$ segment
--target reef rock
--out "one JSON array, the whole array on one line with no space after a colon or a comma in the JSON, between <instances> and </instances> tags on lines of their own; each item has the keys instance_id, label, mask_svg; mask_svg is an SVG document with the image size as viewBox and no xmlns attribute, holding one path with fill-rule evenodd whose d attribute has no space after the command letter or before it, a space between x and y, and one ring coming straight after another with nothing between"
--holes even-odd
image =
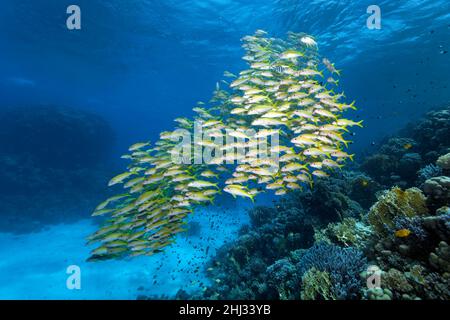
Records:
<instances>
[{"instance_id":1,"label":"reef rock","mask_svg":"<svg viewBox=\"0 0 450 320\"><path fill-rule=\"evenodd\" d=\"M409 138L402 138L396 137L390 139L379 148L378 152L366 158L360 167L378 182L386 186L390 186L394 183L399 184L399 181L404 182L405 185L412 185L416 178L415 174L420 168L423 162L420 154L416 152L411 152L415 150L417 143L413 140Z\"/></svg>"},{"instance_id":2,"label":"reef rock","mask_svg":"<svg viewBox=\"0 0 450 320\"><path fill-rule=\"evenodd\" d=\"M417 150L423 156L425 161L429 163L433 163L441 155L448 152L448 148L450 147L450 106L444 109L428 112L424 119L415 124L413 127L406 130L406 134L414 139L418 144Z\"/></svg>"},{"instance_id":3,"label":"reef rock","mask_svg":"<svg viewBox=\"0 0 450 320\"><path fill-rule=\"evenodd\" d=\"M424 183L422 188L424 192L428 197L428 201L431 207L438 208L442 206L450 204L450 177L446 176L439 176L441 177L436 177L429 179Z\"/></svg>"},{"instance_id":4,"label":"reef rock","mask_svg":"<svg viewBox=\"0 0 450 320\"><path fill-rule=\"evenodd\" d=\"M448 153L438 158L437 162L436 160L436 165L441 168L444 172L450 172L450 153Z\"/></svg>"},{"instance_id":5,"label":"reef rock","mask_svg":"<svg viewBox=\"0 0 450 320\"><path fill-rule=\"evenodd\" d=\"M446 242L442 241L441 241L435 251L430 254L429 261L432 266L437 269L442 271L443 272L450 272L450 247Z\"/></svg>"},{"instance_id":6,"label":"reef rock","mask_svg":"<svg viewBox=\"0 0 450 320\"><path fill-rule=\"evenodd\" d=\"M108 123L99 116L89 112L62 107L50 106L29 106L25 107L3 108L0 112L0 146L0 200L2 204L2 218L0 228L12 232L33 230L49 223L60 223L80 217L80 212L90 211L101 195L105 195L104 186L110 173L112 165L106 161L114 143L114 134Z\"/></svg>"}]
</instances>

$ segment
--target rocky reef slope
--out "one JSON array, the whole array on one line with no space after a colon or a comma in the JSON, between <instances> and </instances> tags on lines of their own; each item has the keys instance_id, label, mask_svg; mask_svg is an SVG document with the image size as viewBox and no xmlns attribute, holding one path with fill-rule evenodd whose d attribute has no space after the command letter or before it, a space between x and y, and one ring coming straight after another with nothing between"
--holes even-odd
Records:
<instances>
[{"instance_id":1,"label":"rocky reef slope","mask_svg":"<svg viewBox=\"0 0 450 320\"><path fill-rule=\"evenodd\" d=\"M69 108L53 106L28 106L24 107L4 108L0 113L0 143L2 147L0 151L0 197L2 204L0 229L9 232L25 232L34 230L50 223L58 223L81 217L79 212L88 212L99 199L99 193L103 192L110 170L107 160L114 142L114 134L107 122L95 114Z\"/></svg>"}]
</instances>

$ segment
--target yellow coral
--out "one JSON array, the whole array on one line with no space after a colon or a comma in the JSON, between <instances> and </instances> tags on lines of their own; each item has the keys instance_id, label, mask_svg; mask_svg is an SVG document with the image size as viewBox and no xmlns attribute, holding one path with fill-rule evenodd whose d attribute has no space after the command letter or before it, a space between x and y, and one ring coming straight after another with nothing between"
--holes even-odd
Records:
<instances>
[{"instance_id":1,"label":"yellow coral","mask_svg":"<svg viewBox=\"0 0 450 320\"><path fill-rule=\"evenodd\" d=\"M322 242L331 243L333 239L346 246L352 246L359 247L363 245L364 241L369 237L371 233L371 229L367 226L353 218L346 217L341 222L335 223L330 223L325 229L319 230L315 230L315 238L316 242Z\"/></svg>"},{"instance_id":2,"label":"yellow coral","mask_svg":"<svg viewBox=\"0 0 450 320\"><path fill-rule=\"evenodd\" d=\"M323 229L315 228L314 229L314 239L316 243L324 242L325 243L331 244L332 242L327 234L328 232L328 228Z\"/></svg>"},{"instance_id":3,"label":"yellow coral","mask_svg":"<svg viewBox=\"0 0 450 320\"><path fill-rule=\"evenodd\" d=\"M325 271L322 272L313 267L304 274L302 278L302 283L301 300L315 300L319 299L324 300L336 300L336 298L331 290L332 284L329 273Z\"/></svg>"},{"instance_id":4,"label":"yellow coral","mask_svg":"<svg viewBox=\"0 0 450 320\"><path fill-rule=\"evenodd\" d=\"M345 218L342 222L335 224L331 224L331 230L340 242L347 246L349 245L358 247L364 239L365 239L369 236L370 232L367 227L363 225L355 219L351 218Z\"/></svg>"},{"instance_id":5,"label":"yellow coral","mask_svg":"<svg viewBox=\"0 0 450 320\"><path fill-rule=\"evenodd\" d=\"M444 170L450 170L450 153L447 153L447 154L440 157L438 159L436 163L438 166Z\"/></svg>"},{"instance_id":6,"label":"yellow coral","mask_svg":"<svg viewBox=\"0 0 450 320\"><path fill-rule=\"evenodd\" d=\"M428 213L428 210L426 206L426 198L419 188L411 188L404 191L397 187L395 187L384 193L379 199L371 208L368 214L368 220L377 232L383 232L385 229L385 225L391 227L395 226L393 220L397 217L402 216L412 217L420 215L424 215Z\"/></svg>"}]
</instances>

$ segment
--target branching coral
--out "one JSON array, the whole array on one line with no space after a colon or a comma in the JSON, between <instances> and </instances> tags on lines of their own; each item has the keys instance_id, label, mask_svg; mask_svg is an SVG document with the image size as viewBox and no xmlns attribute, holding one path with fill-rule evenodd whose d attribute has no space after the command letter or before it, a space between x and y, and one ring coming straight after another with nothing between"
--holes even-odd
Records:
<instances>
[{"instance_id":1,"label":"branching coral","mask_svg":"<svg viewBox=\"0 0 450 320\"><path fill-rule=\"evenodd\" d=\"M412 217L412 218L404 216L400 216L395 218L394 222L394 226L392 229L392 234L399 230L409 230L410 234L408 238L410 240L421 241L426 241L428 237L428 233L424 230L423 223L423 219L420 217Z\"/></svg>"},{"instance_id":2,"label":"branching coral","mask_svg":"<svg viewBox=\"0 0 450 320\"><path fill-rule=\"evenodd\" d=\"M438 166L436 166L432 164L431 164L422 168L417 172L418 176L418 182L421 184L425 182L427 180L434 177L440 176L442 173L442 169Z\"/></svg>"},{"instance_id":3,"label":"branching coral","mask_svg":"<svg viewBox=\"0 0 450 320\"><path fill-rule=\"evenodd\" d=\"M281 300L291 299L295 298L295 290L298 286L300 280L298 278L297 273L297 269L290 259L286 258L277 261L272 265L267 268L268 278L268 284L276 289L278 293Z\"/></svg>"},{"instance_id":4,"label":"branching coral","mask_svg":"<svg viewBox=\"0 0 450 320\"><path fill-rule=\"evenodd\" d=\"M366 267L367 261L362 252L354 248L343 248L333 245L321 243L315 245L306 251L300 260L297 266L302 275L312 268L322 272L328 272L332 283L332 295L338 299L353 299L359 297L361 285L359 275Z\"/></svg>"}]
</instances>

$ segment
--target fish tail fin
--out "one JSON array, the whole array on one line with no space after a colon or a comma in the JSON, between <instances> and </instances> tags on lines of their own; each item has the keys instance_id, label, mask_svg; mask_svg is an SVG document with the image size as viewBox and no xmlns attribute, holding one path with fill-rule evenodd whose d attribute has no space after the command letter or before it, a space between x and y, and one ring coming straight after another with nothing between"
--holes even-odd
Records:
<instances>
[{"instance_id":1,"label":"fish tail fin","mask_svg":"<svg viewBox=\"0 0 450 320\"><path fill-rule=\"evenodd\" d=\"M352 155L349 155L349 156L350 159L353 163L354 159L355 154L350 154Z\"/></svg>"},{"instance_id":2,"label":"fish tail fin","mask_svg":"<svg viewBox=\"0 0 450 320\"><path fill-rule=\"evenodd\" d=\"M358 126L362 128L363 128L363 120L362 120L358 122L357 121L357 126Z\"/></svg>"},{"instance_id":3,"label":"fish tail fin","mask_svg":"<svg viewBox=\"0 0 450 320\"><path fill-rule=\"evenodd\" d=\"M348 148L348 141L344 140L340 141L345 145L346 148Z\"/></svg>"},{"instance_id":4,"label":"fish tail fin","mask_svg":"<svg viewBox=\"0 0 450 320\"><path fill-rule=\"evenodd\" d=\"M335 73L340 77L341 75L342 70L340 70L336 69Z\"/></svg>"}]
</instances>

